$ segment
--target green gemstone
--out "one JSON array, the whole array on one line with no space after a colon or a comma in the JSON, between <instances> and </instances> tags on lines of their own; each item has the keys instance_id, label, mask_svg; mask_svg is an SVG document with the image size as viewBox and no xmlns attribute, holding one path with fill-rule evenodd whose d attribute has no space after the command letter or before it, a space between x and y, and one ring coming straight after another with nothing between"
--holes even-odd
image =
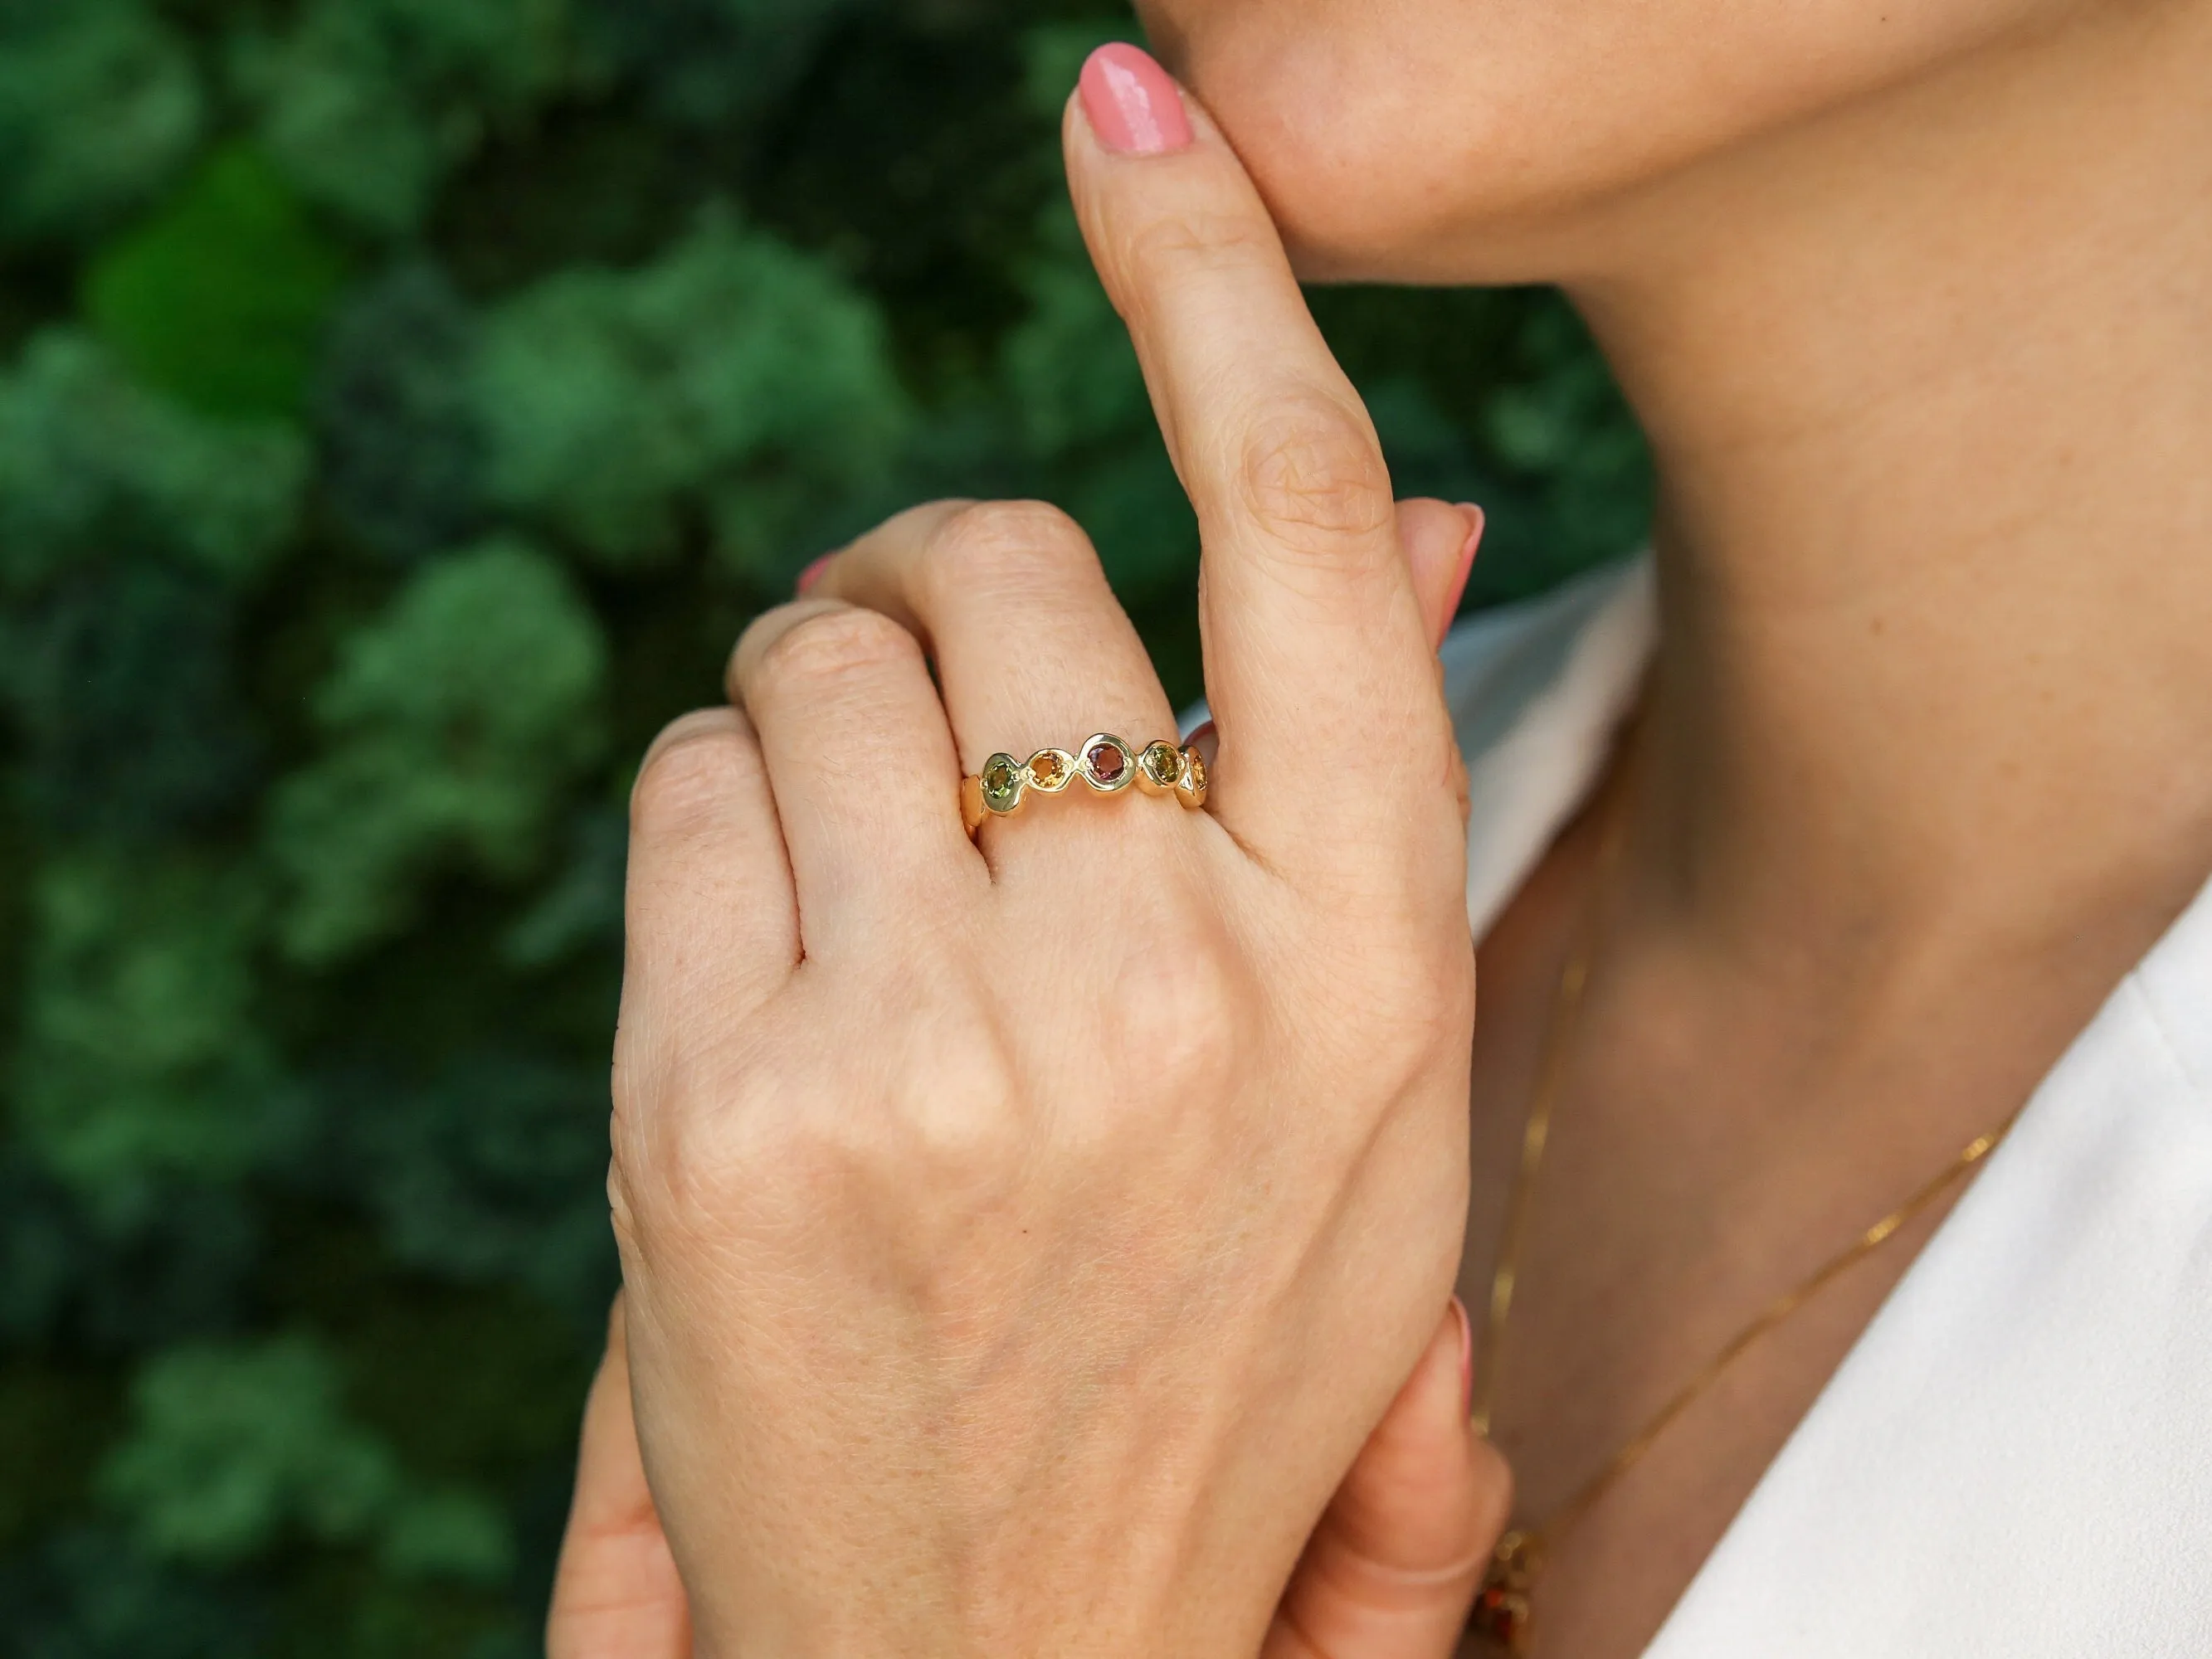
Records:
<instances>
[{"instance_id":1,"label":"green gemstone","mask_svg":"<svg viewBox=\"0 0 2212 1659\"><path fill-rule=\"evenodd\" d=\"M984 765L980 778L984 803L992 811L1002 813L1012 811L1019 797L1023 781L1019 763L1008 755L998 754L991 757Z\"/></svg>"},{"instance_id":2,"label":"green gemstone","mask_svg":"<svg viewBox=\"0 0 2212 1659\"><path fill-rule=\"evenodd\" d=\"M1181 756L1173 745L1162 742L1150 744L1143 753L1142 764L1152 781L1163 787L1172 787L1181 773Z\"/></svg>"}]
</instances>

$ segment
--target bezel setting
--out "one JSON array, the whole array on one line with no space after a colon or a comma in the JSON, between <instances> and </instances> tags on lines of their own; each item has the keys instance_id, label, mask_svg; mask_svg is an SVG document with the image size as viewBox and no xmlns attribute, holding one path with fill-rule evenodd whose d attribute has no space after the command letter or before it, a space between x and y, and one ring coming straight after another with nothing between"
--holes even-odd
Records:
<instances>
[{"instance_id":1,"label":"bezel setting","mask_svg":"<svg viewBox=\"0 0 2212 1659\"><path fill-rule=\"evenodd\" d=\"M1181 780L1184 764L1182 754L1174 744L1160 741L1147 744L1137 757L1138 783L1147 793L1163 793L1173 791Z\"/></svg>"},{"instance_id":2,"label":"bezel setting","mask_svg":"<svg viewBox=\"0 0 2212 1659\"><path fill-rule=\"evenodd\" d=\"M1065 791L1074 781L1081 769L1077 757L1064 750L1049 748L1034 753L1024 769L1028 787L1042 793L1055 794Z\"/></svg>"},{"instance_id":3,"label":"bezel setting","mask_svg":"<svg viewBox=\"0 0 2212 1659\"><path fill-rule=\"evenodd\" d=\"M994 815L1008 816L1018 809L1030 784L1026 768L1011 755L1001 752L989 757L977 775L981 804Z\"/></svg>"},{"instance_id":4,"label":"bezel setting","mask_svg":"<svg viewBox=\"0 0 2212 1659\"><path fill-rule=\"evenodd\" d=\"M1093 732L1075 751L1054 747L1036 750L1024 761L1005 750L989 755L977 772L961 778L959 801L963 823L972 837L987 818L1013 817L1031 794L1062 795L1079 779L1089 793L1112 795L1135 787L1147 794L1172 795L1186 808L1201 808L1206 795L1206 768L1194 748L1161 740L1135 747L1114 732Z\"/></svg>"},{"instance_id":5,"label":"bezel setting","mask_svg":"<svg viewBox=\"0 0 2212 1659\"><path fill-rule=\"evenodd\" d=\"M1194 746L1186 745L1182 751L1183 764L1175 790L1184 805L1194 809L1202 807L1206 799L1210 781L1208 769L1204 759Z\"/></svg>"},{"instance_id":6,"label":"bezel setting","mask_svg":"<svg viewBox=\"0 0 2212 1659\"><path fill-rule=\"evenodd\" d=\"M1079 750L1081 775L1092 790L1103 793L1119 793L1133 784L1138 769L1136 754L1124 739L1110 732L1097 732L1086 738Z\"/></svg>"}]
</instances>

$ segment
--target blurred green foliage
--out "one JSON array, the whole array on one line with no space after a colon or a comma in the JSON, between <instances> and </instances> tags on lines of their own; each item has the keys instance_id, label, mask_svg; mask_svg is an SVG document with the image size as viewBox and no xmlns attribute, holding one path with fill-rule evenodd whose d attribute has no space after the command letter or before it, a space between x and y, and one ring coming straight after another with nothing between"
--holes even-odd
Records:
<instances>
[{"instance_id":1,"label":"blurred green foliage","mask_svg":"<svg viewBox=\"0 0 2212 1659\"><path fill-rule=\"evenodd\" d=\"M190 406L216 416L283 417L296 409L328 309L344 278L343 258L317 228L282 176L254 149L237 145L212 156L161 212L106 247L86 265L82 309L89 325L141 381Z\"/></svg>"},{"instance_id":2,"label":"blurred green foliage","mask_svg":"<svg viewBox=\"0 0 2212 1659\"><path fill-rule=\"evenodd\" d=\"M514 295L488 320L473 380L477 418L489 442L489 499L498 509L542 525L592 559L618 569L676 557L696 530L723 562L769 587L789 577L791 552L827 502L848 502L896 465L908 423L906 399L888 356L886 331L877 309L821 262L713 214L638 270L566 270Z\"/></svg>"},{"instance_id":3,"label":"blurred green foliage","mask_svg":"<svg viewBox=\"0 0 2212 1659\"><path fill-rule=\"evenodd\" d=\"M0 9L0 1631L34 1659L521 1655L532 1650L565 1500L575 1418L614 1275L603 1203L605 1066L619 967L624 789L653 729L717 695L727 645L812 555L908 501L938 494L1046 495L1082 518L1178 700L1198 695L1194 526L1158 439L1127 343L1089 271L1060 186L1055 122L1083 52L1130 22L1081 0L4 0ZM1322 324L1369 398L1401 490L1482 501L1492 524L1468 603L1528 593L1641 537L1647 495L1641 444L1571 313L1547 293L1318 292Z\"/></svg>"},{"instance_id":4,"label":"blurred green foliage","mask_svg":"<svg viewBox=\"0 0 2212 1659\"><path fill-rule=\"evenodd\" d=\"M75 0L69 5L8 0L0 6L0 152L10 159L0 184L0 234L13 247L96 234L153 198L188 159L202 135L207 96L187 40L165 19L132 0Z\"/></svg>"},{"instance_id":5,"label":"blurred green foliage","mask_svg":"<svg viewBox=\"0 0 2212 1659\"><path fill-rule=\"evenodd\" d=\"M276 934L288 956L311 965L334 963L412 921L419 889L440 868L465 868L512 880L526 875L564 793L600 749L606 656L600 628L559 563L517 540L501 540L431 562L406 581L384 611L343 640L339 660L312 700L313 720L327 739L323 752L274 786L270 801L268 853L288 898Z\"/></svg>"}]
</instances>

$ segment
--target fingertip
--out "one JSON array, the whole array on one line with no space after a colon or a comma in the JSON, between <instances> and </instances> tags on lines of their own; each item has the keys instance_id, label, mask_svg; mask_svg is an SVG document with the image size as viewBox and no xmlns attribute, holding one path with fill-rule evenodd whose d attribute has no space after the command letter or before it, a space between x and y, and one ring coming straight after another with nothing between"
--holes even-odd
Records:
<instances>
[{"instance_id":1,"label":"fingertip","mask_svg":"<svg viewBox=\"0 0 2212 1659\"><path fill-rule=\"evenodd\" d=\"M1472 1334L1456 1296L1449 1303L1421 1356L1371 1437L1361 1465L1380 1480L1425 1480L1441 1467L1463 1462L1459 1451L1471 1438L1464 1407L1472 1355Z\"/></svg>"},{"instance_id":2,"label":"fingertip","mask_svg":"<svg viewBox=\"0 0 2212 1659\"><path fill-rule=\"evenodd\" d=\"M1463 508L1437 498L1417 497L1401 500L1396 504L1396 518L1400 538L1418 578L1424 574L1435 574L1440 580L1467 537L1468 525Z\"/></svg>"},{"instance_id":3,"label":"fingertip","mask_svg":"<svg viewBox=\"0 0 2212 1659\"><path fill-rule=\"evenodd\" d=\"M1481 508L1472 503L1449 503L1435 498L1414 498L1397 504L1398 532L1431 641L1440 644L1456 614L1481 538L1485 520Z\"/></svg>"},{"instance_id":4,"label":"fingertip","mask_svg":"<svg viewBox=\"0 0 2212 1659\"><path fill-rule=\"evenodd\" d=\"M1456 617L1486 526L1486 515L1478 503L1466 502L1458 505L1465 525L1465 536L1455 556L1453 574L1437 636L1439 646Z\"/></svg>"},{"instance_id":5,"label":"fingertip","mask_svg":"<svg viewBox=\"0 0 2212 1659\"><path fill-rule=\"evenodd\" d=\"M1130 43L1116 41L1100 46L1088 57L1079 76L1077 98L1091 131L1103 149L1119 155L1139 156L1159 155L1186 148L1193 140L1193 130L1180 87L1148 52Z\"/></svg>"}]
</instances>

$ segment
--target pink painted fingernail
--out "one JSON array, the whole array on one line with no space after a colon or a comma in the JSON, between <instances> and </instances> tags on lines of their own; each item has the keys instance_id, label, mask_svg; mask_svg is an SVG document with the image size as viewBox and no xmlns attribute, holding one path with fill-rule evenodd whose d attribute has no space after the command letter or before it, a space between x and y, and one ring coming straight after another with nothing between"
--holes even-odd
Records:
<instances>
[{"instance_id":1,"label":"pink painted fingernail","mask_svg":"<svg viewBox=\"0 0 2212 1659\"><path fill-rule=\"evenodd\" d=\"M1086 117L1101 143L1110 150L1133 155L1152 155L1179 149L1191 143L1193 133L1176 83L1146 52L1131 44L1115 42L1098 47L1085 63L1079 79L1079 94Z\"/></svg>"},{"instance_id":2,"label":"pink painted fingernail","mask_svg":"<svg viewBox=\"0 0 2212 1659\"><path fill-rule=\"evenodd\" d=\"M1449 632L1471 574L1471 568L1480 544L1486 521L1483 509L1474 503L1460 503L1461 510L1469 518L1470 528L1457 556L1457 568L1448 601L1442 612L1443 620L1437 643Z\"/></svg>"},{"instance_id":3,"label":"pink painted fingernail","mask_svg":"<svg viewBox=\"0 0 2212 1659\"><path fill-rule=\"evenodd\" d=\"M824 554L816 558L802 569L797 577L794 585L795 593L803 596L817 582L832 559L834 554Z\"/></svg>"},{"instance_id":4,"label":"pink painted fingernail","mask_svg":"<svg viewBox=\"0 0 2212 1659\"><path fill-rule=\"evenodd\" d=\"M1470 1317L1463 1303L1455 1293L1450 1304L1459 1327L1462 1415L1471 1411L1474 1381L1474 1341Z\"/></svg>"}]
</instances>

